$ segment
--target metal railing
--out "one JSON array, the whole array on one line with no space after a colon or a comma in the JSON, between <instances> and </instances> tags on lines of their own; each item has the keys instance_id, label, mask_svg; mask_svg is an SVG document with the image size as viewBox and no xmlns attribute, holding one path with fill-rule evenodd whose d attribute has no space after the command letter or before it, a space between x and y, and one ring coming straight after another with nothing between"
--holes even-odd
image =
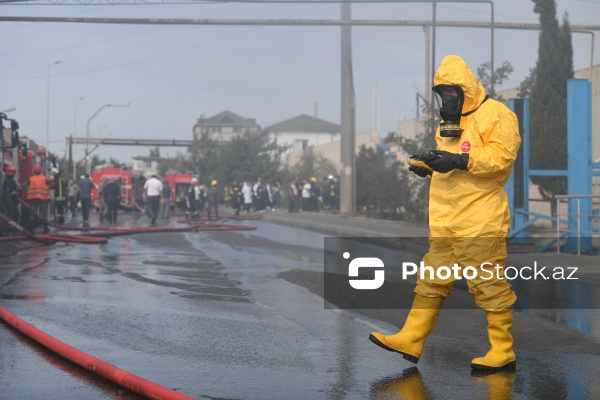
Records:
<instances>
[{"instance_id":1,"label":"metal railing","mask_svg":"<svg viewBox=\"0 0 600 400\"><path fill-rule=\"evenodd\" d=\"M556 205L556 252L561 253L561 239L566 238L573 238L572 234L576 234L577 244L577 255L581 255L581 249L582 233L586 238L600 237L600 229L594 228L592 222L589 229L582 229L582 218L587 218L591 221L600 218L600 212L594 212L594 206L599 207L600 203L594 204L593 199L600 199L600 195L555 195ZM568 209L566 214L561 214L561 203L565 201L568 203L572 200L576 201L577 206L575 213L570 213ZM589 208L590 212L582 215L581 208L581 204L582 200L589 200L591 203ZM566 217L567 221L561 221L561 216ZM566 224L566 229L562 230L560 226ZM576 220L575 228L571 223Z\"/></svg>"}]
</instances>

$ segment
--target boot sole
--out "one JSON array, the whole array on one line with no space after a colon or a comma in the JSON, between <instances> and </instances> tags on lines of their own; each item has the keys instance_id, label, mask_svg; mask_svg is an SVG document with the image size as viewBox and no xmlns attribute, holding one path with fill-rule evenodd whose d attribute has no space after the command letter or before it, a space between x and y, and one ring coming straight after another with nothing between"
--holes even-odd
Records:
<instances>
[{"instance_id":1,"label":"boot sole","mask_svg":"<svg viewBox=\"0 0 600 400\"><path fill-rule=\"evenodd\" d=\"M516 361L512 361L499 367L493 367L480 364L475 364L471 363L471 366L472 370L486 372L512 372L516 371Z\"/></svg>"},{"instance_id":2,"label":"boot sole","mask_svg":"<svg viewBox=\"0 0 600 400\"><path fill-rule=\"evenodd\" d=\"M384 349L389 351L398 353L404 356L403 357L403 358L413 363L417 364L419 360L419 358L414 356L394 349L387 346L378 340L374 335L370 334L369 339L371 341L375 344Z\"/></svg>"}]
</instances>

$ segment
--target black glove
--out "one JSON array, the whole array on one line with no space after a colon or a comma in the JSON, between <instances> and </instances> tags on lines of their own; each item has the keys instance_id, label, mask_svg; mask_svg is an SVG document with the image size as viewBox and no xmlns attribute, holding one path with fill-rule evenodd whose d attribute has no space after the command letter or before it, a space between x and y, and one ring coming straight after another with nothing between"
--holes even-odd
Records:
<instances>
[{"instance_id":1,"label":"black glove","mask_svg":"<svg viewBox=\"0 0 600 400\"><path fill-rule=\"evenodd\" d=\"M458 169L467 170L468 166L469 157L469 153L456 154L441 150L434 150L436 158L430 161L426 160L423 161L435 171L442 173L446 173L458 168Z\"/></svg>"},{"instance_id":2,"label":"black glove","mask_svg":"<svg viewBox=\"0 0 600 400\"><path fill-rule=\"evenodd\" d=\"M408 169L410 171L421 177L427 177L427 176L432 174L432 171L424 167L419 167L412 165L410 165Z\"/></svg>"}]
</instances>

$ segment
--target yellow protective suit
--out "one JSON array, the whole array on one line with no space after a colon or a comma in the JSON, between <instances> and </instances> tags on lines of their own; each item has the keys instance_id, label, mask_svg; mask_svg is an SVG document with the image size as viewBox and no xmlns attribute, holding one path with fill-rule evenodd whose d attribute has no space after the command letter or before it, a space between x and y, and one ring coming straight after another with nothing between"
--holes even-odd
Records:
<instances>
[{"instance_id":1,"label":"yellow protective suit","mask_svg":"<svg viewBox=\"0 0 600 400\"><path fill-rule=\"evenodd\" d=\"M471 266L480 269L483 263L488 263L485 268L493 272L495 278L487 279L491 274L480 271L479 277L467 281L478 307L490 311L508 310L517 298L499 270L492 269L497 265L504 267L506 256L506 239L510 224L510 215L506 193L503 188L509 177L521 142L516 115L503 104L492 99L484 100L486 96L485 90L468 65L460 57L452 55L444 58L434 78L434 85L459 85L464 93L463 114L476 109L476 111L460 118L461 137L440 137L439 127L436 133L437 149L455 153L469 153L468 170L455 169L447 173L433 173L431 179L429 212L430 248L423 260L424 264L431 267L452 266L456 263L462 267ZM425 297L447 297L451 292L454 278L442 279L427 276L425 280L418 279L415 292Z\"/></svg>"}]
</instances>

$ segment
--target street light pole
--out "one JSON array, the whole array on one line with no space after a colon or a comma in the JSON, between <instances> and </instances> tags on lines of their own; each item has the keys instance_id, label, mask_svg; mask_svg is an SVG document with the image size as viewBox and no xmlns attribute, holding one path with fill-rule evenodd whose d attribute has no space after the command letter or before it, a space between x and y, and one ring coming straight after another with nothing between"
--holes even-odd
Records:
<instances>
[{"instance_id":1,"label":"street light pole","mask_svg":"<svg viewBox=\"0 0 600 400\"><path fill-rule=\"evenodd\" d=\"M73 135L76 136L77 124L77 103L82 100L84 100L84 97L80 97L76 99L74 103L74 126Z\"/></svg>"},{"instance_id":2,"label":"street light pole","mask_svg":"<svg viewBox=\"0 0 600 400\"><path fill-rule=\"evenodd\" d=\"M56 65L62 63L62 61L56 61L47 65L47 99L46 132L46 162L49 154L49 125L50 115L49 117L50 111L50 67L54 65Z\"/></svg>"},{"instance_id":3,"label":"street light pole","mask_svg":"<svg viewBox=\"0 0 600 400\"><path fill-rule=\"evenodd\" d=\"M106 104L99 108L87 121L86 134L86 147L85 151L86 169L86 174L91 174L91 161L89 157L89 144L90 124L93 119L104 109L108 107L119 107L128 108L129 106L129 102L125 105Z\"/></svg>"},{"instance_id":4,"label":"street light pole","mask_svg":"<svg viewBox=\"0 0 600 400\"><path fill-rule=\"evenodd\" d=\"M74 128L73 133L71 137L71 139L75 136L76 136L77 124L77 103L82 100L84 100L84 97L80 97L74 101ZM70 146L71 155L72 169L72 175L75 182L76 180L76 164L75 159L72 153L73 151L73 140L71 140Z\"/></svg>"}]
</instances>

